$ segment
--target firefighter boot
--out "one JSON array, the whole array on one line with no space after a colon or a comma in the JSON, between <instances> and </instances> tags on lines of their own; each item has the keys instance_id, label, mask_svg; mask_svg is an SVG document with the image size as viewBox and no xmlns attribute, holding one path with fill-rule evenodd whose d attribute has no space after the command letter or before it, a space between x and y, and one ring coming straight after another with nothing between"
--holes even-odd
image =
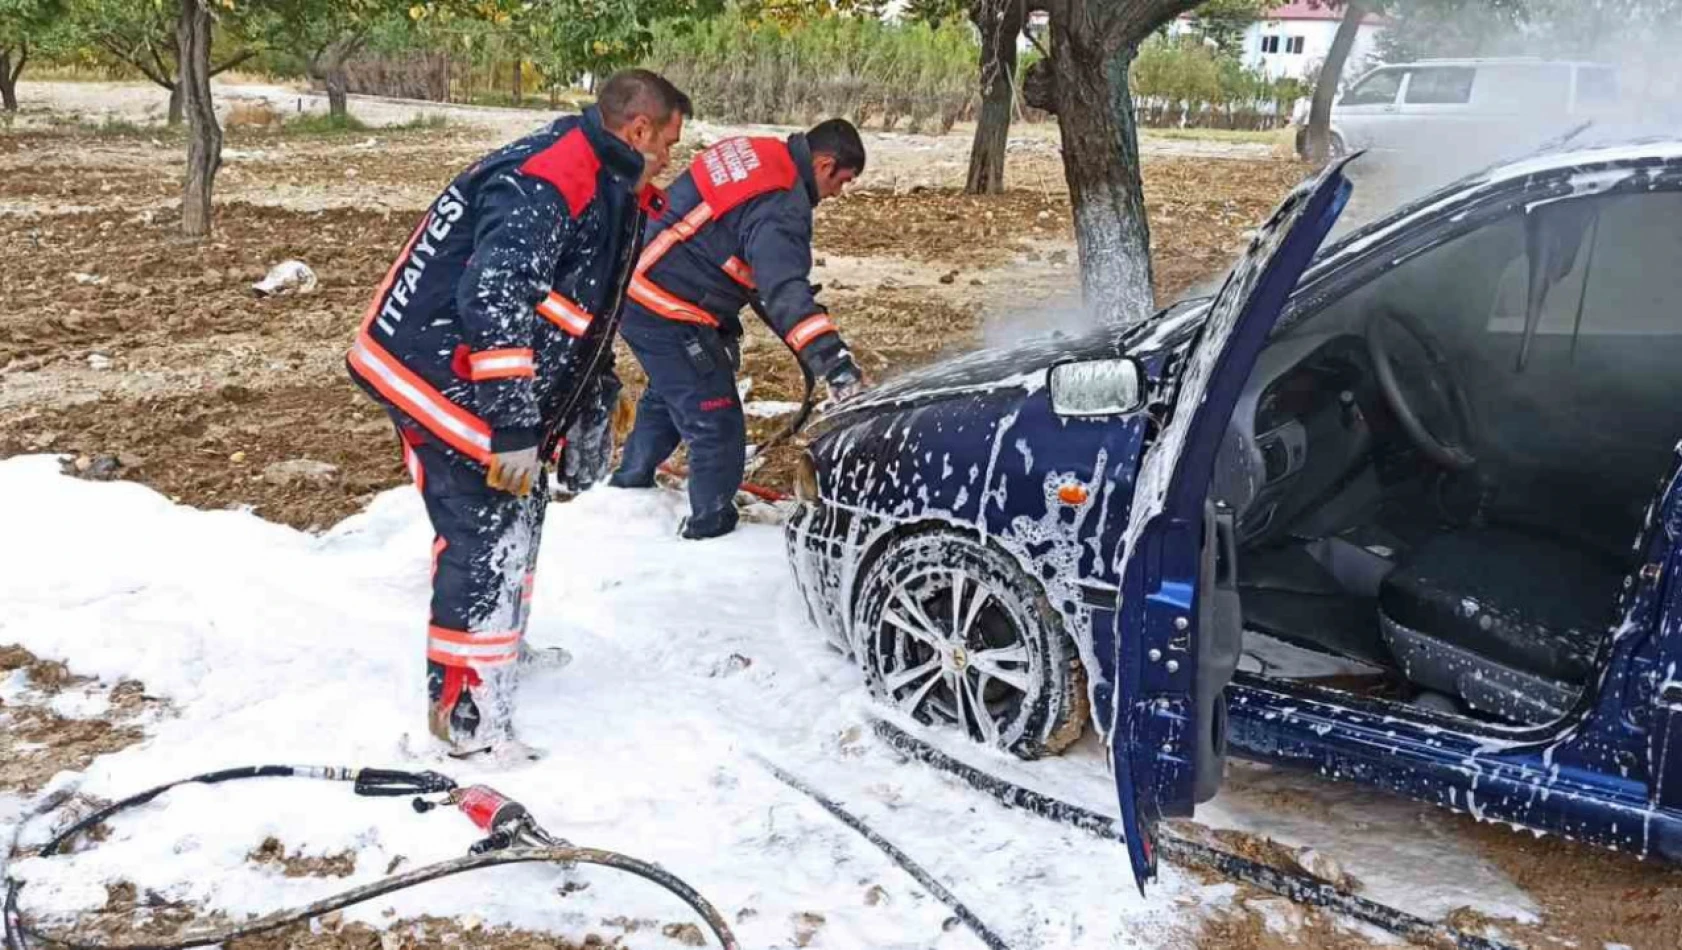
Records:
<instances>
[{"instance_id":1,"label":"firefighter boot","mask_svg":"<svg viewBox=\"0 0 1682 950\"><path fill-rule=\"evenodd\" d=\"M487 753L500 758L504 752L525 754L527 747L515 740L512 723L513 699L518 673L515 663L483 669L449 666L428 662L429 709L428 724L433 736L446 745L451 756L461 758ZM536 758L535 753L523 757Z\"/></svg>"}]
</instances>

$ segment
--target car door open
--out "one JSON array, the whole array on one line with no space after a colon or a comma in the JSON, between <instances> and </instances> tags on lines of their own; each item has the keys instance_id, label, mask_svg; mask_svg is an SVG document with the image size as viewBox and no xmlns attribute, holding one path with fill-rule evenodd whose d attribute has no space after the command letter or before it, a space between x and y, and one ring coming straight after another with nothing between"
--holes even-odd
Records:
<instances>
[{"instance_id":1,"label":"car door open","mask_svg":"<svg viewBox=\"0 0 1682 950\"><path fill-rule=\"evenodd\" d=\"M1113 700L1108 725L1111 758L1130 859L1139 888L1155 874L1154 826L1162 817L1189 816L1198 800L1213 796L1219 785L1224 739L1224 687L1231 678L1240 627L1233 574L1236 568L1230 518L1209 504L1208 491L1215 456L1240 390L1284 303L1346 203L1351 187L1343 173L1345 158L1293 193L1257 233L1247 253L1230 273L1185 361L1171 410L1145 456L1135 485L1133 506L1119 555L1122 596L1115 639Z\"/></svg>"}]
</instances>

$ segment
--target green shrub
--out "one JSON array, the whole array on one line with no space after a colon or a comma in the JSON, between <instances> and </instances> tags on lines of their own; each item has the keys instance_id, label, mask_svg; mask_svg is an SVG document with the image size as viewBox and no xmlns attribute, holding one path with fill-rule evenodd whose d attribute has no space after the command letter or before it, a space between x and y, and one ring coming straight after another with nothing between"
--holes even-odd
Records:
<instances>
[{"instance_id":1,"label":"green shrub","mask_svg":"<svg viewBox=\"0 0 1682 950\"><path fill-rule=\"evenodd\" d=\"M736 7L684 30L657 25L654 46L646 65L665 74L692 96L701 115L723 121L802 125L826 116L845 116L861 126L871 122L891 131L904 122L908 132L944 132L974 111L979 50L970 25L954 19L935 29L923 24L886 23L871 17L829 16L809 18L791 25L755 20Z\"/></svg>"}]
</instances>

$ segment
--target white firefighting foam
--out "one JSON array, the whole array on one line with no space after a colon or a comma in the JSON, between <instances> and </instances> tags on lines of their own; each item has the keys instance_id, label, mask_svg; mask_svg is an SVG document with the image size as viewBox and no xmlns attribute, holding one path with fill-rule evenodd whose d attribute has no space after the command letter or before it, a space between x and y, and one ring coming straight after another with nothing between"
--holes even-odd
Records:
<instances>
[{"instance_id":1,"label":"white firefighting foam","mask_svg":"<svg viewBox=\"0 0 1682 950\"><path fill-rule=\"evenodd\" d=\"M657 861L723 908L745 946L789 945L800 914L822 915L812 948L970 948L977 941L879 852L745 758L756 750L833 795L934 873L1015 946L1090 948L1158 946L1166 929L1194 930L1201 916L1236 899L1230 886L1202 886L1169 867L1144 901L1134 891L1121 847L996 805L923 766L900 762L870 738L862 677L811 628L789 577L778 529L758 525L701 545L674 536L684 499L662 492L593 491L549 511L530 635L535 645L564 644L577 658L566 670L534 674L523 686L517 720L523 739L551 750L543 761L492 775L463 764L405 759L401 736L424 734L422 661L430 532L414 490L397 488L323 536L303 534L238 511L194 511L131 483L87 483L60 475L55 458L0 461L0 639L108 681L136 678L172 705L136 747L97 759L79 780L82 793L110 798L214 768L263 763L439 768L464 781L484 780L524 802L554 834ZM241 915L294 905L463 852L478 836L465 819L447 810L419 816L401 800L356 799L344 785L286 779L180 789L111 821L111 838L74 857L16 861L27 912L60 914L105 903L104 884L128 879L163 896ZM354 909L348 916L378 926L423 914L467 916L570 936L618 935L608 918L690 921L678 900L639 880L604 870L519 867L429 885ZM1525 909L1506 892L1491 906L1487 875L1471 891L1438 876L1430 862L1388 868L1388 893L1422 908L1470 903L1496 914ZM1024 766L977 753L1046 790L1113 811L1100 755ZM356 854L356 872L347 879L288 878L245 859L269 835L303 855ZM9 841L25 803L0 794L0 842ZM1265 831L1269 817L1238 797L1226 818ZM11 701L27 686L18 672L0 681ZM47 821L23 828L25 845L45 839ZM1415 833L1401 821L1375 838ZM1376 877L1359 861L1345 861L1350 874ZM637 945L666 942L644 929ZM589 888L556 893L569 878Z\"/></svg>"}]
</instances>

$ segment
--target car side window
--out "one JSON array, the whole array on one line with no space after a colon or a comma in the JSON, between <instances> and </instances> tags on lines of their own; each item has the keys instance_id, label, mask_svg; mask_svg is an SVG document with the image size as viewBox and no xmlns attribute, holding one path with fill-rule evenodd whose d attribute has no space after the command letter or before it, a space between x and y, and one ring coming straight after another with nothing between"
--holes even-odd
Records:
<instances>
[{"instance_id":1,"label":"car side window","mask_svg":"<svg viewBox=\"0 0 1682 950\"><path fill-rule=\"evenodd\" d=\"M1464 104L1470 101L1476 70L1472 67L1426 67L1413 69L1404 101L1409 104Z\"/></svg>"},{"instance_id":2,"label":"car side window","mask_svg":"<svg viewBox=\"0 0 1682 950\"><path fill-rule=\"evenodd\" d=\"M1525 111L1540 110L1557 110L1568 103L1570 93L1571 69L1567 64L1502 64L1483 67L1484 75L1478 85L1477 97L1481 105L1491 108Z\"/></svg>"},{"instance_id":3,"label":"car side window","mask_svg":"<svg viewBox=\"0 0 1682 950\"><path fill-rule=\"evenodd\" d=\"M1541 214L1558 219L1568 213L1578 220L1569 263L1548 287L1535 331L1538 336L1617 337L1682 337L1682 192L1656 192L1587 199L1538 209ZM1490 333L1523 333L1529 283L1528 266L1517 261L1502 276L1499 295L1487 326Z\"/></svg>"},{"instance_id":4,"label":"car side window","mask_svg":"<svg viewBox=\"0 0 1682 950\"><path fill-rule=\"evenodd\" d=\"M1339 104L1347 106L1393 104L1396 100L1405 72L1399 69L1384 69L1372 73L1349 90Z\"/></svg>"}]
</instances>

